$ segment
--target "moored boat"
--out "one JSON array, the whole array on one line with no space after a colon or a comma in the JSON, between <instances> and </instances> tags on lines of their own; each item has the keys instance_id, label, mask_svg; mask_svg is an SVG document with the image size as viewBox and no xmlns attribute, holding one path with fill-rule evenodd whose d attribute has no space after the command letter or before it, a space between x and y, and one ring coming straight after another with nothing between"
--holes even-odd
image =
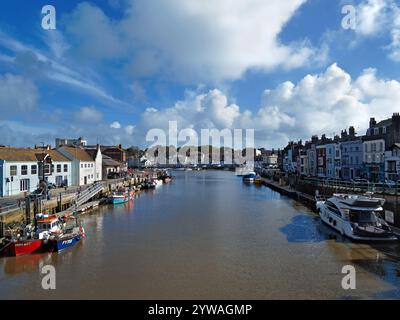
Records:
<instances>
[{"instance_id":1,"label":"moored boat","mask_svg":"<svg viewBox=\"0 0 400 320\"><path fill-rule=\"evenodd\" d=\"M3 250L3 253L8 256L19 256L33 253L38 252L42 249L43 240L35 239L25 239L23 240L12 240L7 244L5 246Z\"/></svg>"},{"instance_id":2,"label":"moored boat","mask_svg":"<svg viewBox=\"0 0 400 320\"><path fill-rule=\"evenodd\" d=\"M255 184L258 185L262 185L264 183L261 177L259 176L257 176L254 181Z\"/></svg>"},{"instance_id":3,"label":"moored boat","mask_svg":"<svg viewBox=\"0 0 400 320\"><path fill-rule=\"evenodd\" d=\"M317 209L322 221L334 229L338 231L343 235L355 240L380 241L386 241L399 240L389 225L381 216L384 212L383 206L386 199L378 198L374 198L371 194L363 195L335 194L328 199L317 198Z\"/></svg>"},{"instance_id":4,"label":"moored boat","mask_svg":"<svg viewBox=\"0 0 400 320\"><path fill-rule=\"evenodd\" d=\"M164 182L160 179L154 178L153 177L152 182L155 186L156 188L161 186L163 183Z\"/></svg>"},{"instance_id":5,"label":"moored boat","mask_svg":"<svg viewBox=\"0 0 400 320\"><path fill-rule=\"evenodd\" d=\"M256 173L254 172L249 172L249 173L243 176L243 182L248 183L253 183L255 181L256 177Z\"/></svg>"},{"instance_id":6,"label":"moored boat","mask_svg":"<svg viewBox=\"0 0 400 320\"><path fill-rule=\"evenodd\" d=\"M120 204L125 203L129 201L129 198L127 194L115 194L111 196L111 203L114 204Z\"/></svg>"},{"instance_id":7,"label":"moored boat","mask_svg":"<svg viewBox=\"0 0 400 320\"><path fill-rule=\"evenodd\" d=\"M50 240L52 245L52 251L59 252L73 246L79 242L84 238L85 238L85 232L82 226L78 227L76 227L71 230L67 231L64 233L57 236Z\"/></svg>"}]
</instances>

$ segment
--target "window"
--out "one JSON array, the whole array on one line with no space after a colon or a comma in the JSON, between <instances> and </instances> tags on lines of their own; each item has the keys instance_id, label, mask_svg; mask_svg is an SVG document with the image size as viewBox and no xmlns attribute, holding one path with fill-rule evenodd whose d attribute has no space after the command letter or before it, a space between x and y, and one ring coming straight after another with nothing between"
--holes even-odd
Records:
<instances>
[{"instance_id":1,"label":"window","mask_svg":"<svg viewBox=\"0 0 400 320\"><path fill-rule=\"evenodd\" d=\"M58 186L62 186L63 182L63 176L56 176L55 181L56 181L56 185Z\"/></svg>"},{"instance_id":2,"label":"window","mask_svg":"<svg viewBox=\"0 0 400 320\"><path fill-rule=\"evenodd\" d=\"M29 191L30 187L30 180L28 179L23 179L21 180L20 181L20 190L21 192L25 191Z\"/></svg>"},{"instance_id":3,"label":"window","mask_svg":"<svg viewBox=\"0 0 400 320\"><path fill-rule=\"evenodd\" d=\"M341 214L339 210L335 204L329 201L326 201L327 208L330 210L328 211L330 211L336 215L341 216Z\"/></svg>"},{"instance_id":4,"label":"window","mask_svg":"<svg viewBox=\"0 0 400 320\"><path fill-rule=\"evenodd\" d=\"M81 168L83 168L83 164L81 164Z\"/></svg>"},{"instance_id":5,"label":"window","mask_svg":"<svg viewBox=\"0 0 400 320\"><path fill-rule=\"evenodd\" d=\"M50 168L51 168L49 164L45 164L45 166L44 171L45 175L49 175L51 172L50 173Z\"/></svg>"},{"instance_id":6,"label":"window","mask_svg":"<svg viewBox=\"0 0 400 320\"><path fill-rule=\"evenodd\" d=\"M84 168L87 168L87 164L83 165L86 167Z\"/></svg>"},{"instance_id":7,"label":"window","mask_svg":"<svg viewBox=\"0 0 400 320\"><path fill-rule=\"evenodd\" d=\"M10 165L10 176L16 176L17 174L17 167L16 165L12 165L11 167Z\"/></svg>"},{"instance_id":8,"label":"window","mask_svg":"<svg viewBox=\"0 0 400 320\"><path fill-rule=\"evenodd\" d=\"M31 168L31 175L33 175L37 174L37 165L32 165Z\"/></svg>"},{"instance_id":9,"label":"window","mask_svg":"<svg viewBox=\"0 0 400 320\"><path fill-rule=\"evenodd\" d=\"M22 165L21 168L21 175L27 175L28 173L28 166L26 165Z\"/></svg>"},{"instance_id":10,"label":"window","mask_svg":"<svg viewBox=\"0 0 400 320\"><path fill-rule=\"evenodd\" d=\"M61 164L57 164L57 173L60 173L61 171L61 167L62 169Z\"/></svg>"},{"instance_id":11,"label":"window","mask_svg":"<svg viewBox=\"0 0 400 320\"><path fill-rule=\"evenodd\" d=\"M68 165L66 164L64 164L64 172L68 172Z\"/></svg>"},{"instance_id":12,"label":"window","mask_svg":"<svg viewBox=\"0 0 400 320\"><path fill-rule=\"evenodd\" d=\"M51 166L51 170L50 174L53 172L55 172L55 167L53 163Z\"/></svg>"},{"instance_id":13,"label":"window","mask_svg":"<svg viewBox=\"0 0 400 320\"><path fill-rule=\"evenodd\" d=\"M383 149L383 142L380 142L380 150L382 153Z\"/></svg>"}]
</instances>

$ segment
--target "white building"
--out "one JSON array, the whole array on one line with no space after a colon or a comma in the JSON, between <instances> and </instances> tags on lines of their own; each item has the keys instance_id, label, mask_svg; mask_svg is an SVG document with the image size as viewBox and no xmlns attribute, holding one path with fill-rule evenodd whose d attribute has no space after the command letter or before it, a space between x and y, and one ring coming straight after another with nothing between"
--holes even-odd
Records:
<instances>
[{"instance_id":1,"label":"white building","mask_svg":"<svg viewBox=\"0 0 400 320\"><path fill-rule=\"evenodd\" d=\"M376 140L371 140L363 141L363 162L367 164L379 164L383 162L383 157L385 150L385 140L383 139L378 139Z\"/></svg>"},{"instance_id":2,"label":"white building","mask_svg":"<svg viewBox=\"0 0 400 320\"><path fill-rule=\"evenodd\" d=\"M384 163L385 149L385 142L384 138L374 138L370 136L365 136L363 143L363 161L364 169L365 173L370 181L377 182L381 181L383 178Z\"/></svg>"},{"instance_id":3,"label":"white building","mask_svg":"<svg viewBox=\"0 0 400 320\"><path fill-rule=\"evenodd\" d=\"M278 155L276 154L266 154L262 156L262 161L264 166L274 166L278 164Z\"/></svg>"},{"instance_id":4,"label":"white building","mask_svg":"<svg viewBox=\"0 0 400 320\"><path fill-rule=\"evenodd\" d=\"M93 183L96 181L102 181L102 155L99 147L97 150L95 156L93 156L81 148L63 146L58 149L59 152L72 161L72 185L84 185Z\"/></svg>"},{"instance_id":5,"label":"white building","mask_svg":"<svg viewBox=\"0 0 400 320\"><path fill-rule=\"evenodd\" d=\"M18 148L0 147L0 176L1 180L0 187L0 196L14 196L26 192L32 192L36 190L44 173L44 180L59 186L67 186L71 185L71 161L60 153L55 150L43 149L32 149Z\"/></svg>"}]
</instances>

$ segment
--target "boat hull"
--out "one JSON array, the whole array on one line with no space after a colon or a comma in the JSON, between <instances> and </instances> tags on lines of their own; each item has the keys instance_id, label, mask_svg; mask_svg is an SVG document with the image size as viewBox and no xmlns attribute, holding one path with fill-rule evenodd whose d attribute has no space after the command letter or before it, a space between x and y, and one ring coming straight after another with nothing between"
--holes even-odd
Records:
<instances>
[{"instance_id":1,"label":"boat hull","mask_svg":"<svg viewBox=\"0 0 400 320\"><path fill-rule=\"evenodd\" d=\"M75 234L65 238L52 240L53 245L52 248L54 252L59 252L69 248L75 245L82 240L82 235L80 234Z\"/></svg>"},{"instance_id":2,"label":"boat hull","mask_svg":"<svg viewBox=\"0 0 400 320\"><path fill-rule=\"evenodd\" d=\"M40 251L42 247L43 241L44 240L40 240L34 239L36 240L25 240L12 242L8 244L4 251L5 254L11 256L19 256L34 253Z\"/></svg>"},{"instance_id":3,"label":"boat hull","mask_svg":"<svg viewBox=\"0 0 400 320\"><path fill-rule=\"evenodd\" d=\"M112 198L111 202L115 205L116 204L122 204L128 202L129 199L127 198Z\"/></svg>"},{"instance_id":4,"label":"boat hull","mask_svg":"<svg viewBox=\"0 0 400 320\"><path fill-rule=\"evenodd\" d=\"M319 204L319 210L318 208L319 215L323 223L335 230L344 236L349 238L354 241L375 241L379 242L392 241L397 241L398 239L394 234L390 233L381 236L377 235L369 235L366 233L362 234L361 232L356 232L347 221L325 209L323 205Z\"/></svg>"}]
</instances>

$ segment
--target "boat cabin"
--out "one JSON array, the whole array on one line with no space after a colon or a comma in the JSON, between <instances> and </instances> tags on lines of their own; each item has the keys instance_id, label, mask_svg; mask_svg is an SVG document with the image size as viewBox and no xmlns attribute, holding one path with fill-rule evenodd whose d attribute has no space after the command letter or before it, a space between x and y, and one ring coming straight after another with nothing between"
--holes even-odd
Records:
<instances>
[{"instance_id":1,"label":"boat cabin","mask_svg":"<svg viewBox=\"0 0 400 320\"><path fill-rule=\"evenodd\" d=\"M37 217L37 230L38 234L49 233L56 233L60 231L61 229L61 225L59 220L57 216L55 215L42 215L38 214Z\"/></svg>"}]
</instances>

